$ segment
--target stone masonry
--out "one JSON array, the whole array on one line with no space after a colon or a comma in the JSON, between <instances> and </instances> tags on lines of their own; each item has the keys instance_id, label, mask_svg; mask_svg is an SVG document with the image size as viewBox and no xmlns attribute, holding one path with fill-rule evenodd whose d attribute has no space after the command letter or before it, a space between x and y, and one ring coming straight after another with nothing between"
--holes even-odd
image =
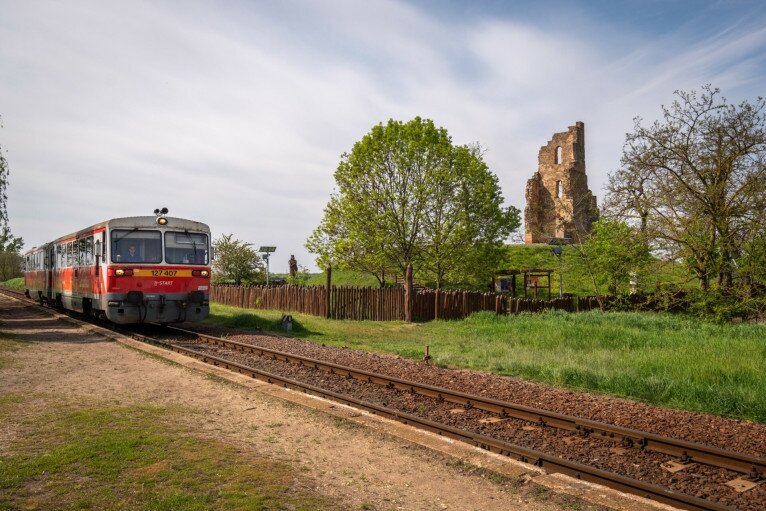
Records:
<instances>
[{"instance_id":1,"label":"stone masonry","mask_svg":"<svg viewBox=\"0 0 766 511\"><path fill-rule=\"evenodd\" d=\"M591 231L593 222L599 217L596 198L588 188L585 163L584 126L583 122L576 122L574 126L570 126L566 132L555 133L550 141L540 149L538 159L538 170L526 184L525 230L525 243L547 243L553 238L568 238L570 242L578 241L579 235Z\"/></svg>"}]
</instances>

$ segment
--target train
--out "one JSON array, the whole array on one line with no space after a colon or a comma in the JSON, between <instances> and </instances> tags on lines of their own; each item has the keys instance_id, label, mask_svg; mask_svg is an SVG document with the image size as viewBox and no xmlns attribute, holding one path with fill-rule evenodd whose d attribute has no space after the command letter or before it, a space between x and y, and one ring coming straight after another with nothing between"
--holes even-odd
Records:
<instances>
[{"instance_id":1,"label":"train","mask_svg":"<svg viewBox=\"0 0 766 511\"><path fill-rule=\"evenodd\" d=\"M95 224L34 248L24 254L25 294L43 304L95 316L117 324L154 323L164 324L202 321L209 315L209 296L211 277L211 239L209 226L200 222L167 216L167 209L163 208L151 216L115 218Z\"/></svg>"}]
</instances>

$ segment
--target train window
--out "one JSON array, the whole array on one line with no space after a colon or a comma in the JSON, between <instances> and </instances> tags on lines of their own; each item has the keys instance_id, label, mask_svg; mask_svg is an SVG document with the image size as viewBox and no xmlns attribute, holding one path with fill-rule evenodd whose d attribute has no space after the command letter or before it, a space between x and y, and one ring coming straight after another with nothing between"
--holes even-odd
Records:
<instances>
[{"instance_id":1,"label":"train window","mask_svg":"<svg viewBox=\"0 0 766 511\"><path fill-rule=\"evenodd\" d=\"M208 236L203 233L175 232L165 232L165 259L168 264L208 264L209 257Z\"/></svg>"},{"instance_id":2,"label":"train window","mask_svg":"<svg viewBox=\"0 0 766 511\"><path fill-rule=\"evenodd\" d=\"M160 263L162 260L162 240L160 231L134 230L119 230L115 229L110 232L110 236L111 256L112 262L135 263Z\"/></svg>"},{"instance_id":3,"label":"train window","mask_svg":"<svg viewBox=\"0 0 766 511\"><path fill-rule=\"evenodd\" d=\"M84 265L90 266L94 264L93 237L91 235L83 240L84 244Z\"/></svg>"},{"instance_id":4,"label":"train window","mask_svg":"<svg viewBox=\"0 0 766 511\"><path fill-rule=\"evenodd\" d=\"M73 242L70 242L66 244L67 267L71 267L74 266L74 261Z\"/></svg>"},{"instance_id":5,"label":"train window","mask_svg":"<svg viewBox=\"0 0 766 511\"><path fill-rule=\"evenodd\" d=\"M65 247L62 245L57 245L57 249L58 267L65 267L66 263L65 258Z\"/></svg>"},{"instance_id":6,"label":"train window","mask_svg":"<svg viewBox=\"0 0 766 511\"><path fill-rule=\"evenodd\" d=\"M78 266L84 266L86 257L85 255L86 249L86 239L81 239L77 241Z\"/></svg>"}]
</instances>

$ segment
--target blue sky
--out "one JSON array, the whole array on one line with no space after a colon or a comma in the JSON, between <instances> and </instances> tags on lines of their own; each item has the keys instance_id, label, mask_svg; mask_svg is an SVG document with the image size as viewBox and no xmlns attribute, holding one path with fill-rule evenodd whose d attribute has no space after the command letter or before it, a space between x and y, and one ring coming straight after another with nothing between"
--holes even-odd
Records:
<instances>
[{"instance_id":1,"label":"blue sky","mask_svg":"<svg viewBox=\"0 0 766 511\"><path fill-rule=\"evenodd\" d=\"M536 171L537 150L555 133L580 120L586 124L586 161L591 189L601 199L607 174L618 167L624 137L637 115L653 121L676 89L697 89L706 82L721 88L726 97L736 102L764 94L766 79L766 3L754 1L710 2L652 1L635 2L369 1L204 2L0 1L0 141L11 168L9 211L13 233L23 236L29 247L109 217L146 214L165 205L173 214L210 223L215 235L229 232L256 245L277 245L272 268L285 271L290 253L302 264L313 268L313 258L302 245L318 222L333 186L332 175L341 156L376 123L421 115L448 129L456 144L479 142L487 149L486 160L499 178L507 202L523 210L525 181Z\"/></svg>"}]
</instances>

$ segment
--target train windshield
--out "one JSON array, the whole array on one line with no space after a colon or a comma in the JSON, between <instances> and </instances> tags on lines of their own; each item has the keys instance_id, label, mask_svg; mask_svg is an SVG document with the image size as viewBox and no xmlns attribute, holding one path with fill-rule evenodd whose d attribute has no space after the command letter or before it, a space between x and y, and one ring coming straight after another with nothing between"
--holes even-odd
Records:
<instances>
[{"instance_id":1,"label":"train windshield","mask_svg":"<svg viewBox=\"0 0 766 511\"><path fill-rule=\"evenodd\" d=\"M135 229L129 230L120 230L116 229L111 231L110 237L111 241L111 256L112 262L119 263L160 263L162 260L162 241L160 231L139 230Z\"/></svg>"},{"instance_id":2,"label":"train windshield","mask_svg":"<svg viewBox=\"0 0 766 511\"><path fill-rule=\"evenodd\" d=\"M209 259L208 235L203 233L192 233L186 231L182 232L165 232L165 259L167 264L203 264L207 266Z\"/></svg>"}]
</instances>

